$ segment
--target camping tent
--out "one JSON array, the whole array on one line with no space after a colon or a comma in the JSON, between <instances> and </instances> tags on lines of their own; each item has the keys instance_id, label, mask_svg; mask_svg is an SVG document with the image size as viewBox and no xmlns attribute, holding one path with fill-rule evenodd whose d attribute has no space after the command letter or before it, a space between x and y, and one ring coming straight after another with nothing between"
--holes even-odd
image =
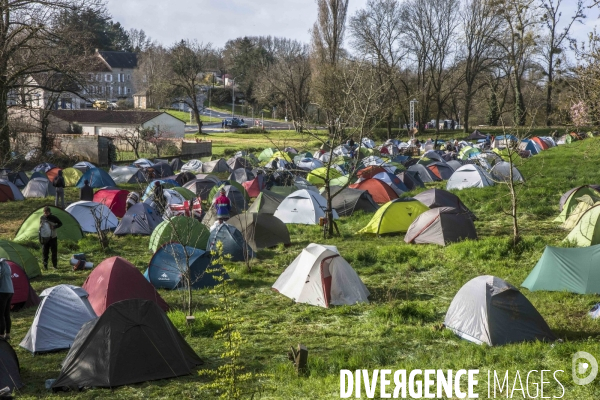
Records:
<instances>
[{"instance_id":1,"label":"camping tent","mask_svg":"<svg viewBox=\"0 0 600 400\"><path fill-rule=\"evenodd\" d=\"M303 158L299 161L296 163L298 168L309 171L324 167L324 163L317 159L310 157L312 158Z\"/></svg>"},{"instance_id":2,"label":"camping tent","mask_svg":"<svg viewBox=\"0 0 600 400\"><path fill-rule=\"evenodd\" d=\"M198 289L215 287L219 283L212 277L214 276L205 270L218 269L217 266L211 265L211 258L210 253L200 249L186 246L184 251L184 247L179 243L167 243L158 249L151 259L145 275L148 280L155 288L170 289L183 289L187 288L187 284L184 274L186 274L189 266L191 272L190 277L190 282L193 289Z\"/></svg>"},{"instance_id":3,"label":"camping tent","mask_svg":"<svg viewBox=\"0 0 600 400\"><path fill-rule=\"evenodd\" d=\"M221 159L202 163L202 172L205 173L231 172L231 169L223 158L219 158Z\"/></svg>"},{"instance_id":4,"label":"camping tent","mask_svg":"<svg viewBox=\"0 0 600 400\"><path fill-rule=\"evenodd\" d=\"M445 162L434 162L430 164L425 167L430 171L437 177L441 180L447 180L451 177L455 170Z\"/></svg>"},{"instance_id":5,"label":"camping tent","mask_svg":"<svg viewBox=\"0 0 600 400\"><path fill-rule=\"evenodd\" d=\"M157 179L168 177L174 175L174 173L170 165L166 162L160 162L153 164L151 168L148 168L148 170L152 175L153 173L154 178Z\"/></svg>"},{"instance_id":6,"label":"camping tent","mask_svg":"<svg viewBox=\"0 0 600 400\"><path fill-rule=\"evenodd\" d=\"M407 171L409 172L418 173L421 180L426 183L428 182L432 182L439 181L442 179L436 175L431 171L421 164L415 164L408 167Z\"/></svg>"},{"instance_id":7,"label":"camping tent","mask_svg":"<svg viewBox=\"0 0 600 400\"><path fill-rule=\"evenodd\" d=\"M38 263L38 259L26 248L16 243L0 239L0 258L4 258L15 263L24 270L28 278L33 278L41 274L41 271Z\"/></svg>"},{"instance_id":8,"label":"camping tent","mask_svg":"<svg viewBox=\"0 0 600 400\"><path fill-rule=\"evenodd\" d=\"M265 182L264 175L260 174L253 179L242 183L242 185L250 198L256 198L260 193L266 186Z\"/></svg>"},{"instance_id":9,"label":"camping tent","mask_svg":"<svg viewBox=\"0 0 600 400\"><path fill-rule=\"evenodd\" d=\"M58 167L54 167L47 171L46 170L46 175L48 179L52 182L53 182L56 177L57 177L59 172L63 170L62 169Z\"/></svg>"},{"instance_id":10,"label":"camping tent","mask_svg":"<svg viewBox=\"0 0 600 400\"><path fill-rule=\"evenodd\" d=\"M412 223L419 215L428 210L428 207L413 198L402 198L393 200L385 204L380 207L367 225L357 233L373 233L378 235L390 233L406 232Z\"/></svg>"},{"instance_id":11,"label":"camping tent","mask_svg":"<svg viewBox=\"0 0 600 400\"><path fill-rule=\"evenodd\" d=\"M386 171L383 167L376 165L372 165L361 169L357 172L357 176L360 180L364 180L372 178L378 174Z\"/></svg>"},{"instance_id":12,"label":"camping tent","mask_svg":"<svg viewBox=\"0 0 600 400\"><path fill-rule=\"evenodd\" d=\"M279 219L271 215L246 212L235 216L229 219L227 223L234 226L240 231L247 242L254 251L265 248L273 247L281 243L286 245L291 243L290 237L287 226Z\"/></svg>"},{"instance_id":13,"label":"camping tent","mask_svg":"<svg viewBox=\"0 0 600 400\"><path fill-rule=\"evenodd\" d=\"M128 234L141 235L150 235L153 231L163 220L159 213L149 205L144 203L137 203L129 208L119 223L114 232L115 235L124 235Z\"/></svg>"},{"instance_id":14,"label":"camping tent","mask_svg":"<svg viewBox=\"0 0 600 400\"><path fill-rule=\"evenodd\" d=\"M234 171L237 169L252 169L252 163L251 163L246 159L242 157L232 157L226 161L227 164L232 171Z\"/></svg>"},{"instance_id":15,"label":"camping tent","mask_svg":"<svg viewBox=\"0 0 600 400\"><path fill-rule=\"evenodd\" d=\"M0 387L3 388L8 387L11 392L24 386L22 380L21 382L19 361L16 353L8 341L0 340ZM12 398L12 396L4 395L8 398Z\"/></svg>"},{"instance_id":16,"label":"camping tent","mask_svg":"<svg viewBox=\"0 0 600 400\"><path fill-rule=\"evenodd\" d=\"M61 171L63 171L63 177L65 181L65 185L68 187L72 187L75 186L83 174L83 172L77 169L73 168L67 168Z\"/></svg>"},{"instance_id":17,"label":"camping tent","mask_svg":"<svg viewBox=\"0 0 600 400\"><path fill-rule=\"evenodd\" d=\"M55 391L64 388L76 389L80 387L113 387L191 374L195 367L202 364L201 360L187 343L163 311L152 302L140 299L133 299L115 303L100 317L86 323L76 337L72 347L62 364L62 369L58 378L51 386Z\"/></svg>"},{"instance_id":18,"label":"camping tent","mask_svg":"<svg viewBox=\"0 0 600 400\"><path fill-rule=\"evenodd\" d=\"M397 176L390 173L386 171L374 175L371 179L376 179L381 181L385 183L399 196L404 193L409 191L405 184Z\"/></svg>"},{"instance_id":19,"label":"camping tent","mask_svg":"<svg viewBox=\"0 0 600 400\"><path fill-rule=\"evenodd\" d=\"M331 305L351 305L359 303L368 303L369 292L355 271L339 253L336 247L310 243L279 277L272 287L276 291L297 302L328 308Z\"/></svg>"},{"instance_id":20,"label":"camping tent","mask_svg":"<svg viewBox=\"0 0 600 400\"><path fill-rule=\"evenodd\" d=\"M519 146L519 150L531 152L531 155L536 155L542 151L542 149L537 142L527 139L523 139L520 145Z\"/></svg>"},{"instance_id":21,"label":"camping tent","mask_svg":"<svg viewBox=\"0 0 600 400\"><path fill-rule=\"evenodd\" d=\"M188 162L181 166L181 172L201 172L202 170L202 161L201 161L197 159L193 159L188 161Z\"/></svg>"},{"instance_id":22,"label":"camping tent","mask_svg":"<svg viewBox=\"0 0 600 400\"><path fill-rule=\"evenodd\" d=\"M19 188L24 188L29 181L29 177L23 171L13 172L10 170L3 169L5 170L0 170L0 179L4 179L9 181Z\"/></svg>"},{"instance_id":23,"label":"camping tent","mask_svg":"<svg viewBox=\"0 0 600 400\"><path fill-rule=\"evenodd\" d=\"M258 157L259 161L264 162L268 161L269 160L273 157L273 154L278 150L274 148L265 148L259 155Z\"/></svg>"},{"instance_id":24,"label":"camping tent","mask_svg":"<svg viewBox=\"0 0 600 400\"><path fill-rule=\"evenodd\" d=\"M337 186L333 186L330 188L332 196L334 193L335 195L332 200L332 206L337 212L339 216L350 216L356 211L362 210L367 213L376 212L379 207L367 190L363 190L350 188L342 188Z\"/></svg>"},{"instance_id":25,"label":"camping tent","mask_svg":"<svg viewBox=\"0 0 600 400\"><path fill-rule=\"evenodd\" d=\"M424 187L424 184L420 178L420 175L417 173L412 173L408 171L404 171L397 174L396 175L405 185L410 191L415 189L419 187Z\"/></svg>"},{"instance_id":26,"label":"camping tent","mask_svg":"<svg viewBox=\"0 0 600 400\"><path fill-rule=\"evenodd\" d=\"M149 168L153 166L154 164L153 162L149 160L144 158L140 158L132 163L132 165L137 167L140 168Z\"/></svg>"},{"instance_id":27,"label":"camping tent","mask_svg":"<svg viewBox=\"0 0 600 400\"><path fill-rule=\"evenodd\" d=\"M254 173L249 169L241 168L239 168L232 171L228 178L229 181L234 181L239 183L242 184L248 181L252 181L255 177Z\"/></svg>"},{"instance_id":28,"label":"camping tent","mask_svg":"<svg viewBox=\"0 0 600 400\"><path fill-rule=\"evenodd\" d=\"M518 342L544 340L554 341L555 337L545 321L535 308L518 289L497 277L487 275L474 278L462 286L452 301L445 317L444 325L462 338L477 344L486 344L492 346Z\"/></svg>"},{"instance_id":29,"label":"camping tent","mask_svg":"<svg viewBox=\"0 0 600 400\"><path fill-rule=\"evenodd\" d=\"M184 164L181 160L181 159L176 157L169 162L170 168L171 166L172 171L180 171L182 167Z\"/></svg>"},{"instance_id":30,"label":"camping tent","mask_svg":"<svg viewBox=\"0 0 600 400\"><path fill-rule=\"evenodd\" d=\"M80 225L76 218L72 216L69 212L53 206L50 206L53 215L55 215L62 223L62 227L56 230L57 236L59 241L66 240L78 241L84 236ZM23 222L17 232L14 239L16 242L29 241L38 241L39 237L40 218L43 214L44 207L40 207L29 215Z\"/></svg>"},{"instance_id":31,"label":"camping tent","mask_svg":"<svg viewBox=\"0 0 600 400\"><path fill-rule=\"evenodd\" d=\"M87 170L92 168L96 168L95 165L89 162L85 161L81 161L77 163L71 168L74 168L82 172L83 173Z\"/></svg>"},{"instance_id":32,"label":"camping tent","mask_svg":"<svg viewBox=\"0 0 600 400\"><path fill-rule=\"evenodd\" d=\"M243 186L236 182L232 181L227 181L218 187L215 186L211 191L209 195L209 199L212 199L211 204L215 201L219 194L220 189L225 189L225 193L226 197L230 200L231 209L236 211L238 213L242 212L248 208L248 203L247 201L249 198Z\"/></svg>"},{"instance_id":33,"label":"camping tent","mask_svg":"<svg viewBox=\"0 0 600 400\"><path fill-rule=\"evenodd\" d=\"M210 233L208 229L204 225L194 218L182 216L176 216L162 222L156 227L152 233L149 244L149 248L152 252L156 252L159 247L168 242L177 242L190 247L204 250L207 248L207 244Z\"/></svg>"},{"instance_id":34,"label":"camping tent","mask_svg":"<svg viewBox=\"0 0 600 400\"><path fill-rule=\"evenodd\" d=\"M521 285L532 291L542 290L549 291L566 291L581 294L600 294L600 270L598 266L600 262L600 244L584 248L563 248L547 246L538 262Z\"/></svg>"},{"instance_id":35,"label":"camping tent","mask_svg":"<svg viewBox=\"0 0 600 400\"><path fill-rule=\"evenodd\" d=\"M147 183L147 178L141 169L136 167L126 166L117 167L117 168L109 170L109 175L113 180L115 184L124 184L143 183Z\"/></svg>"},{"instance_id":36,"label":"camping tent","mask_svg":"<svg viewBox=\"0 0 600 400\"><path fill-rule=\"evenodd\" d=\"M562 195L559 204L559 208L561 212L554 222L564 222L578 205L577 199L585 195L589 195L592 199L595 198L600 197L600 185L585 185L571 189Z\"/></svg>"},{"instance_id":37,"label":"camping tent","mask_svg":"<svg viewBox=\"0 0 600 400\"><path fill-rule=\"evenodd\" d=\"M127 190L101 189L94 194L93 201L99 203L106 205L112 211L116 217L121 218L125 215L126 211L126 207L127 197L129 193Z\"/></svg>"},{"instance_id":38,"label":"camping tent","mask_svg":"<svg viewBox=\"0 0 600 400\"><path fill-rule=\"evenodd\" d=\"M398 198L397 194L389 185L384 182L380 180L371 178L348 186L353 189L365 190L370 194L375 202L379 204L384 204L388 202Z\"/></svg>"},{"instance_id":39,"label":"camping tent","mask_svg":"<svg viewBox=\"0 0 600 400\"><path fill-rule=\"evenodd\" d=\"M145 299L154 301L165 311L169 309L168 305L156 291L154 287L148 282L135 266L128 261L117 256L106 259L95 267L84 283L83 288L89 295L88 299L96 314L100 316L111 304L128 299Z\"/></svg>"},{"instance_id":40,"label":"camping tent","mask_svg":"<svg viewBox=\"0 0 600 400\"><path fill-rule=\"evenodd\" d=\"M476 240L477 236L474 224L469 215L455 208L449 207L437 207L424 212L417 217L409 227L404 239L406 243L424 244L425 243L438 244L442 246L467 239Z\"/></svg>"},{"instance_id":41,"label":"camping tent","mask_svg":"<svg viewBox=\"0 0 600 400\"><path fill-rule=\"evenodd\" d=\"M32 171L35 172L43 172L44 174L51 169L57 167L53 164L49 163L41 163L34 167Z\"/></svg>"},{"instance_id":42,"label":"camping tent","mask_svg":"<svg viewBox=\"0 0 600 400\"><path fill-rule=\"evenodd\" d=\"M243 235L235 226L225 223L221 223L210 232L208 248L207 250L213 251L217 250L217 243L221 242L223 246L222 255L231 255L231 261L244 261L245 259L254 257L254 252L245 240Z\"/></svg>"},{"instance_id":43,"label":"camping tent","mask_svg":"<svg viewBox=\"0 0 600 400\"><path fill-rule=\"evenodd\" d=\"M13 284L14 293L11 299L11 310L16 311L25 308L36 306L40 303L40 299L33 288L31 287L30 282L24 270L15 262L7 260L6 261L11 269L11 280Z\"/></svg>"},{"instance_id":44,"label":"camping tent","mask_svg":"<svg viewBox=\"0 0 600 400\"><path fill-rule=\"evenodd\" d=\"M574 208L572 212L561 226L561 228L570 231L575 227L580 220L583 215L592 207L600 204L600 197L592 197L588 195L584 195L576 199L578 203L577 207Z\"/></svg>"},{"instance_id":45,"label":"camping tent","mask_svg":"<svg viewBox=\"0 0 600 400\"><path fill-rule=\"evenodd\" d=\"M318 224L321 217L326 217L327 202L320 194L309 190L303 189L294 192L285 198L280 204L273 215L285 223L307 224L311 225ZM339 218L336 211L332 210L334 220Z\"/></svg>"},{"instance_id":46,"label":"camping tent","mask_svg":"<svg viewBox=\"0 0 600 400\"><path fill-rule=\"evenodd\" d=\"M579 221L577 223L565 239L565 241L574 243L580 247L585 247L600 244L600 205L594 205L579 217Z\"/></svg>"},{"instance_id":47,"label":"camping tent","mask_svg":"<svg viewBox=\"0 0 600 400\"><path fill-rule=\"evenodd\" d=\"M462 202L459 197L452 193L441 189L432 188L422 192L414 196L413 197L431 209L439 207L453 207L469 215L472 220L476 220L475 216Z\"/></svg>"},{"instance_id":48,"label":"camping tent","mask_svg":"<svg viewBox=\"0 0 600 400\"><path fill-rule=\"evenodd\" d=\"M75 218L79 224L83 232L88 233L97 233L96 220L100 223L100 230L112 230L116 228L119 223L119 221L109 208L103 204L91 201L79 201L69 205L65 210Z\"/></svg>"},{"instance_id":49,"label":"camping tent","mask_svg":"<svg viewBox=\"0 0 600 400\"><path fill-rule=\"evenodd\" d=\"M487 137L487 136L482 134L482 133L477 130L475 130L465 139L468 140L477 140L486 139Z\"/></svg>"},{"instance_id":50,"label":"camping tent","mask_svg":"<svg viewBox=\"0 0 600 400\"><path fill-rule=\"evenodd\" d=\"M327 167L320 167L322 168L317 168L311 171L307 176L307 180L311 183L315 185L325 185L325 180L327 176ZM329 179L333 179L341 177L343 174L336 169L332 167L333 168L329 168Z\"/></svg>"},{"instance_id":51,"label":"camping tent","mask_svg":"<svg viewBox=\"0 0 600 400\"><path fill-rule=\"evenodd\" d=\"M250 207L247 212L254 213L263 213L273 215L279 205L285 198L285 197L269 190L262 190Z\"/></svg>"},{"instance_id":52,"label":"camping tent","mask_svg":"<svg viewBox=\"0 0 600 400\"><path fill-rule=\"evenodd\" d=\"M0 179L0 202L15 201L21 201L25 199L23 195L16 185L9 181L8 180Z\"/></svg>"},{"instance_id":53,"label":"camping tent","mask_svg":"<svg viewBox=\"0 0 600 400\"><path fill-rule=\"evenodd\" d=\"M511 163L503 161L498 161L491 170L490 173L494 180L498 181L505 182L510 180L510 175ZM517 168L513 166L512 169L512 177L513 181L517 181L524 182L524 178L520 172Z\"/></svg>"},{"instance_id":54,"label":"camping tent","mask_svg":"<svg viewBox=\"0 0 600 400\"><path fill-rule=\"evenodd\" d=\"M286 197L300 189L297 186L293 185L287 185L285 186L272 186L268 191L275 193L284 197Z\"/></svg>"},{"instance_id":55,"label":"camping tent","mask_svg":"<svg viewBox=\"0 0 600 400\"><path fill-rule=\"evenodd\" d=\"M36 178L32 178L27 184L22 193L25 198L41 198L46 197L55 196L56 192L50 181L45 177L38 177Z\"/></svg>"},{"instance_id":56,"label":"camping tent","mask_svg":"<svg viewBox=\"0 0 600 400\"><path fill-rule=\"evenodd\" d=\"M198 196L203 200L208 200L211 190L221 182L218 178L210 176L206 178L201 179L197 179L187 182L184 186L185 188L190 190Z\"/></svg>"},{"instance_id":57,"label":"camping tent","mask_svg":"<svg viewBox=\"0 0 600 400\"><path fill-rule=\"evenodd\" d=\"M87 180L89 181L89 185L93 188L110 187L116 187L117 185L110 176L107 172L102 169L97 168L93 168L88 170L83 174L79 180L76 185L77 188L82 188L84 185L84 181Z\"/></svg>"},{"instance_id":58,"label":"camping tent","mask_svg":"<svg viewBox=\"0 0 600 400\"><path fill-rule=\"evenodd\" d=\"M460 190L468 188L480 188L495 185L488 173L478 166L473 164L465 164L454 172L448 181L446 187L447 190Z\"/></svg>"},{"instance_id":59,"label":"camping tent","mask_svg":"<svg viewBox=\"0 0 600 400\"><path fill-rule=\"evenodd\" d=\"M174 180L181 186L182 186L191 181L196 179L196 175L191 172L187 171L185 172L181 172L178 174L174 176Z\"/></svg>"},{"instance_id":60,"label":"camping tent","mask_svg":"<svg viewBox=\"0 0 600 400\"><path fill-rule=\"evenodd\" d=\"M66 349L70 348L78 332L85 323L97 317L87 298L89 294L80 287L62 284L44 290L40 295L43 299L37 310L32 324L24 339L20 342L20 346L35 354Z\"/></svg>"}]
</instances>

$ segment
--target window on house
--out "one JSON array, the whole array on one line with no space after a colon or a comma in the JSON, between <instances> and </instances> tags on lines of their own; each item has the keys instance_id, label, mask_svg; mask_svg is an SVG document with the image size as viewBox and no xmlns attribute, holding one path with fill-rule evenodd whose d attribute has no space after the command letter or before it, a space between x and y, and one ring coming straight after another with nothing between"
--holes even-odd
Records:
<instances>
[{"instance_id":1,"label":"window on house","mask_svg":"<svg viewBox=\"0 0 600 400\"><path fill-rule=\"evenodd\" d=\"M102 76L101 74L97 74L96 77L96 81L100 81L102 80Z\"/></svg>"},{"instance_id":2,"label":"window on house","mask_svg":"<svg viewBox=\"0 0 600 400\"><path fill-rule=\"evenodd\" d=\"M122 89L122 87L120 86L118 86L118 94L121 95Z\"/></svg>"},{"instance_id":3,"label":"window on house","mask_svg":"<svg viewBox=\"0 0 600 400\"><path fill-rule=\"evenodd\" d=\"M126 79L128 81L132 80L131 79L131 75L129 74L127 74Z\"/></svg>"},{"instance_id":4,"label":"window on house","mask_svg":"<svg viewBox=\"0 0 600 400\"><path fill-rule=\"evenodd\" d=\"M112 82L112 75L110 74L106 74L105 77L105 81L108 82Z\"/></svg>"}]
</instances>

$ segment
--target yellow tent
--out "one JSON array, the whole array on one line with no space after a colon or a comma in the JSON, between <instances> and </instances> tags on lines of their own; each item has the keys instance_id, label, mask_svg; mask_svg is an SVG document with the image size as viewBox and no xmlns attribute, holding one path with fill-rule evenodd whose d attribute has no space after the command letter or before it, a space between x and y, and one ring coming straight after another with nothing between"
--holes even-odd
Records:
<instances>
[{"instance_id":1,"label":"yellow tent","mask_svg":"<svg viewBox=\"0 0 600 400\"><path fill-rule=\"evenodd\" d=\"M291 163L292 162L292 158L291 157L288 153L280 151L277 152L276 151L270 159L269 159L268 163L272 162L275 158L283 159L284 160Z\"/></svg>"},{"instance_id":2,"label":"yellow tent","mask_svg":"<svg viewBox=\"0 0 600 400\"><path fill-rule=\"evenodd\" d=\"M395 199L383 205L374 215L369 223L357 233L371 233L381 235L381 234L392 233L406 232L414 220L421 214L430 209L419 201L412 198Z\"/></svg>"},{"instance_id":3,"label":"yellow tent","mask_svg":"<svg viewBox=\"0 0 600 400\"><path fill-rule=\"evenodd\" d=\"M321 185L325 184L325 179L327 176L327 167L320 167L322 168L317 168L311 171L307 176L307 180L314 185ZM343 176L343 174L333 167L329 169L329 178L330 180L339 178Z\"/></svg>"},{"instance_id":4,"label":"yellow tent","mask_svg":"<svg viewBox=\"0 0 600 400\"><path fill-rule=\"evenodd\" d=\"M65 185L68 187L72 187L76 185L83 174L80 170L73 168L69 167L71 168L66 168L62 170L63 172L63 176L65 181Z\"/></svg>"},{"instance_id":5,"label":"yellow tent","mask_svg":"<svg viewBox=\"0 0 600 400\"><path fill-rule=\"evenodd\" d=\"M591 208L596 205L600 204L598 198L586 194L576 199L579 203L568 216L565 222L560 227L564 229L570 231L576 226L583 215Z\"/></svg>"}]
</instances>

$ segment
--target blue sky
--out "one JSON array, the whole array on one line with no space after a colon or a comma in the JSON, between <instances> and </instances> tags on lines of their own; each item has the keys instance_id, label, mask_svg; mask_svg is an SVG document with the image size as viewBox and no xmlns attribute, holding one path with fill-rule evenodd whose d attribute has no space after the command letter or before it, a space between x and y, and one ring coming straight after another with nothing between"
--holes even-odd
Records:
<instances>
[{"instance_id":1,"label":"blue sky","mask_svg":"<svg viewBox=\"0 0 600 400\"><path fill-rule=\"evenodd\" d=\"M217 46L223 46L228 39L244 36L272 35L300 40L306 42L310 40L309 31L316 19L316 4L314 0L180 0L176 1L154 0L108 0L108 8L114 19L124 25L127 29L134 28L143 29L149 36L167 46L181 39L196 39L201 42L210 42ZM598 24L599 8L586 11L587 17L586 24L577 26L575 31L578 41L585 40L589 31ZM353 15L357 10L365 7L367 0L350 0L349 15ZM574 3L574 0L563 0L565 7L564 16L569 14L569 3Z\"/></svg>"}]
</instances>

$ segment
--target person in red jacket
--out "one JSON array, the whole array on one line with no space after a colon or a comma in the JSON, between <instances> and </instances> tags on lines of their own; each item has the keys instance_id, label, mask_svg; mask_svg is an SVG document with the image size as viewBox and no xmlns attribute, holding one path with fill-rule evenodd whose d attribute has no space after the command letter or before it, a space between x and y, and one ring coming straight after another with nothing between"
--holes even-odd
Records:
<instances>
[{"instance_id":1,"label":"person in red jacket","mask_svg":"<svg viewBox=\"0 0 600 400\"><path fill-rule=\"evenodd\" d=\"M214 205L216 209L217 213L217 218L220 224L229 219L229 215L231 208L231 204L229 199L227 198L225 189L223 187L220 191L220 195L215 200Z\"/></svg>"}]
</instances>

